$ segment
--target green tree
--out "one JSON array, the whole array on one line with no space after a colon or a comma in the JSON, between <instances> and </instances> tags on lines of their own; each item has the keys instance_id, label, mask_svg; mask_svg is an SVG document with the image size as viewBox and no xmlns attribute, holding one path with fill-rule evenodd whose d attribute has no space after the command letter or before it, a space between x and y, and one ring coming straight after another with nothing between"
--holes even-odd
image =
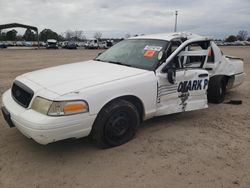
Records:
<instances>
[{"instance_id":1,"label":"green tree","mask_svg":"<svg viewBox=\"0 0 250 188\"><path fill-rule=\"evenodd\" d=\"M6 39L6 32L2 32L0 29L0 41L5 41Z\"/></svg>"},{"instance_id":2,"label":"green tree","mask_svg":"<svg viewBox=\"0 0 250 188\"><path fill-rule=\"evenodd\" d=\"M237 41L237 37L233 35L231 35L225 39L225 42L233 42Z\"/></svg>"},{"instance_id":3,"label":"green tree","mask_svg":"<svg viewBox=\"0 0 250 188\"><path fill-rule=\"evenodd\" d=\"M39 39L40 41L44 41L44 42L48 40L49 39L54 39L58 40L58 34L50 29L45 29L41 31L39 35Z\"/></svg>"},{"instance_id":4,"label":"green tree","mask_svg":"<svg viewBox=\"0 0 250 188\"><path fill-rule=\"evenodd\" d=\"M64 39L63 35L59 34L58 37L58 41L65 41L65 37Z\"/></svg>"},{"instance_id":5,"label":"green tree","mask_svg":"<svg viewBox=\"0 0 250 188\"><path fill-rule=\"evenodd\" d=\"M28 28L25 32L23 36L23 38L27 41L35 41L36 39L36 35L32 30Z\"/></svg>"},{"instance_id":6,"label":"green tree","mask_svg":"<svg viewBox=\"0 0 250 188\"><path fill-rule=\"evenodd\" d=\"M6 40L13 41L17 40L16 39L17 33L18 32L14 29L11 30L6 33Z\"/></svg>"}]
</instances>

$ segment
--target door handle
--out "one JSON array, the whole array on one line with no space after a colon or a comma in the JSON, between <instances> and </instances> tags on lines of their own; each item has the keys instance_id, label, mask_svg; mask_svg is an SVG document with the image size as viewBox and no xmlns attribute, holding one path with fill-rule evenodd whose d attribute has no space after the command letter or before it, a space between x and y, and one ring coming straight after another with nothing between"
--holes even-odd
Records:
<instances>
[{"instance_id":1,"label":"door handle","mask_svg":"<svg viewBox=\"0 0 250 188\"><path fill-rule=\"evenodd\" d=\"M204 68L209 71L213 70L213 68Z\"/></svg>"},{"instance_id":2,"label":"door handle","mask_svg":"<svg viewBox=\"0 0 250 188\"><path fill-rule=\"evenodd\" d=\"M197 77L203 78L204 77L208 77L209 75L205 73L206 74L201 74Z\"/></svg>"}]
</instances>

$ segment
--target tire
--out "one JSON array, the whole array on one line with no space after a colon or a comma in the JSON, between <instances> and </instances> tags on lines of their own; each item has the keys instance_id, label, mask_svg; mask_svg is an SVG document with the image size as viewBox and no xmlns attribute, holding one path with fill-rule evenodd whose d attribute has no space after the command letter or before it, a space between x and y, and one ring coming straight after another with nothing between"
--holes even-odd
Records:
<instances>
[{"instance_id":1,"label":"tire","mask_svg":"<svg viewBox=\"0 0 250 188\"><path fill-rule=\"evenodd\" d=\"M123 144L127 142L132 139L135 135L137 131L140 121L140 117L137 108L131 103L127 101L123 100L117 100L112 102L103 108L98 115L94 123L91 134L93 142L97 147L102 148L106 148L118 146Z\"/></svg>"},{"instance_id":2,"label":"tire","mask_svg":"<svg viewBox=\"0 0 250 188\"><path fill-rule=\"evenodd\" d=\"M225 76L216 76L211 78L210 78L209 82L208 91L208 102L213 103L214 103L218 104L223 102L225 98L226 93L227 79Z\"/></svg>"}]
</instances>

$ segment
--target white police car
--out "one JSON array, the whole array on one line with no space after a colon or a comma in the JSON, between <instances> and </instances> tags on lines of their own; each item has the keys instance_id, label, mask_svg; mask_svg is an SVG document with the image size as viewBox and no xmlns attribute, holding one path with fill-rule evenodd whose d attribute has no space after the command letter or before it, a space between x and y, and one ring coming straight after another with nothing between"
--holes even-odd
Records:
<instances>
[{"instance_id":1,"label":"white police car","mask_svg":"<svg viewBox=\"0 0 250 188\"><path fill-rule=\"evenodd\" d=\"M141 121L157 116L207 108L207 101L219 103L224 100L226 90L239 85L243 82L245 75L243 69L243 61L239 58L224 56L214 42L207 38L188 33L169 33L135 37L121 42L101 54L93 60L50 68L28 73L17 77L13 83L12 88L3 94L2 111L5 119L11 127L16 126L23 134L41 144L46 144L68 138L78 138L90 135L96 144L101 147L109 147L121 145L133 138Z\"/></svg>"}]
</instances>

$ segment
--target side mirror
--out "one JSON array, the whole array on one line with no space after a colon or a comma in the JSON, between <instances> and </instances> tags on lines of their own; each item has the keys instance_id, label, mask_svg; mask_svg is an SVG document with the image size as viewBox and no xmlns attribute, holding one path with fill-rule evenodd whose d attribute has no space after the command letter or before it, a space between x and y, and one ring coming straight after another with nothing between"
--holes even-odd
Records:
<instances>
[{"instance_id":1,"label":"side mirror","mask_svg":"<svg viewBox=\"0 0 250 188\"><path fill-rule=\"evenodd\" d=\"M174 68L171 68L167 69L167 78L169 82L169 83L174 84L175 84L176 80L176 70Z\"/></svg>"}]
</instances>

